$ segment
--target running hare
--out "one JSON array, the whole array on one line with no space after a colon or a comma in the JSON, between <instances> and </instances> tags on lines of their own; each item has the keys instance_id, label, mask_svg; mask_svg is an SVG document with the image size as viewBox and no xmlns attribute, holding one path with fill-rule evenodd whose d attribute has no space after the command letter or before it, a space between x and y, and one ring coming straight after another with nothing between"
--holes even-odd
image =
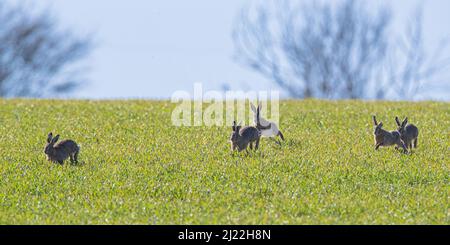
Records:
<instances>
[{"instance_id":1,"label":"running hare","mask_svg":"<svg viewBox=\"0 0 450 245\"><path fill-rule=\"evenodd\" d=\"M383 122L377 123L376 118L377 117L373 116L373 120L375 128L374 130L375 146L375 151L376 149L377 151L380 146L388 146L397 145L397 146L402 148L406 154L407 150L406 147L404 143L401 139L400 134L398 131L390 131L390 132L383 129L382 130Z\"/></svg>"},{"instance_id":2,"label":"running hare","mask_svg":"<svg viewBox=\"0 0 450 245\"><path fill-rule=\"evenodd\" d=\"M263 118L259 115L261 110L261 103L258 104L258 107L256 107L251 103L250 103L254 118L254 123L259 130L261 130L262 137L272 137L279 136L284 142L284 136L279 129L277 124L273 122L271 122Z\"/></svg>"}]
</instances>

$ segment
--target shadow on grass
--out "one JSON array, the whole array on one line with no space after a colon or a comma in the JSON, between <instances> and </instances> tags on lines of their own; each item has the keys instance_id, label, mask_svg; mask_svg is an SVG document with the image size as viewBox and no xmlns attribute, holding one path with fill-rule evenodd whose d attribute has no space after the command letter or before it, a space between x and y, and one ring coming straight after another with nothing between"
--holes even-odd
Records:
<instances>
[{"instance_id":1,"label":"shadow on grass","mask_svg":"<svg viewBox=\"0 0 450 245\"><path fill-rule=\"evenodd\" d=\"M81 167L85 165L85 162L83 161L78 161L74 162L68 161L68 165L72 166L73 167Z\"/></svg>"}]
</instances>

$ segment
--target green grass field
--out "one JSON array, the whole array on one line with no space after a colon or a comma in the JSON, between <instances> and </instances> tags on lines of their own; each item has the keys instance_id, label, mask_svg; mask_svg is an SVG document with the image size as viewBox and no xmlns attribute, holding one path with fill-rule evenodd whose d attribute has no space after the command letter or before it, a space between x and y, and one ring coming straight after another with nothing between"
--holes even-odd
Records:
<instances>
[{"instance_id":1,"label":"green grass field","mask_svg":"<svg viewBox=\"0 0 450 245\"><path fill-rule=\"evenodd\" d=\"M314 100L296 101L281 101L280 106L280 127L287 139L281 148L267 139L262 140L260 150L256 153L231 154L229 141L230 127L174 127L171 123L171 112L176 105L165 101L60 101L38 100L0 100L0 224L450 224L450 103L366 102L355 101L327 102ZM385 129L395 130L394 116L407 117L420 129L418 148L410 155L403 154L392 147L374 151L371 114L376 114L379 121L383 121ZM60 134L62 139L72 138L81 145L80 165L60 165L48 162L43 151L49 131Z\"/></svg>"}]
</instances>

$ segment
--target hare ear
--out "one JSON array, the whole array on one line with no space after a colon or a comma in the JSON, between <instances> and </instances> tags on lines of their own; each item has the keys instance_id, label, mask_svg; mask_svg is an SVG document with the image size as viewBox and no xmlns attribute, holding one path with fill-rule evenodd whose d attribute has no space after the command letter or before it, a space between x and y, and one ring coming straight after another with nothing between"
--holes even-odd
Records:
<instances>
[{"instance_id":1,"label":"hare ear","mask_svg":"<svg viewBox=\"0 0 450 245\"><path fill-rule=\"evenodd\" d=\"M380 128L384 125L383 124L381 121L377 126Z\"/></svg>"},{"instance_id":2,"label":"hare ear","mask_svg":"<svg viewBox=\"0 0 450 245\"><path fill-rule=\"evenodd\" d=\"M250 102L251 108L251 109L255 114L257 111L257 110L253 103Z\"/></svg>"},{"instance_id":3,"label":"hare ear","mask_svg":"<svg viewBox=\"0 0 450 245\"><path fill-rule=\"evenodd\" d=\"M401 126L401 124L398 118L399 117L395 117L395 120L398 126Z\"/></svg>"},{"instance_id":4,"label":"hare ear","mask_svg":"<svg viewBox=\"0 0 450 245\"><path fill-rule=\"evenodd\" d=\"M51 131L48 135L47 142L50 143L53 137L52 134L52 133Z\"/></svg>"},{"instance_id":5,"label":"hare ear","mask_svg":"<svg viewBox=\"0 0 450 245\"><path fill-rule=\"evenodd\" d=\"M234 132L236 128L236 121L233 121L233 123L232 128Z\"/></svg>"},{"instance_id":6,"label":"hare ear","mask_svg":"<svg viewBox=\"0 0 450 245\"><path fill-rule=\"evenodd\" d=\"M51 141L51 143L56 143L58 140L60 136L61 135L56 135Z\"/></svg>"},{"instance_id":7,"label":"hare ear","mask_svg":"<svg viewBox=\"0 0 450 245\"><path fill-rule=\"evenodd\" d=\"M239 132L242 127L242 125L241 127L242 121L239 121L239 122L236 128L236 131Z\"/></svg>"},{"instance_id":8,"label":"hare ear","mask_svg":"<svg viewBox=\"0 0 450 245\"><path fill-rule=\"evenodd\" d=\"M408 119L406 116L402 123L402 126L405 126L407 123Z\"/></svg>"},{"instance_id":9,"label":"hare ear","mask_svg":"<svg viewBox=\"0 0 450 245\"><path fill-rule=\"evenodd\" d=\"M257 118L256 116L257 119L258 124L259 123L260 117L260 109L259 106L256 114Z\"/></svg>"},{"instance_id":10,"label":"hare ear","mask_svg":"<svg viewBox=\"0 0 450 245\"><path fill-rule=\"evenodd\" d=\"M377 126L378 124L376 120L376 118L373 114L372 118L373 118L374 125Z\"/></svg>"}]
</instances>

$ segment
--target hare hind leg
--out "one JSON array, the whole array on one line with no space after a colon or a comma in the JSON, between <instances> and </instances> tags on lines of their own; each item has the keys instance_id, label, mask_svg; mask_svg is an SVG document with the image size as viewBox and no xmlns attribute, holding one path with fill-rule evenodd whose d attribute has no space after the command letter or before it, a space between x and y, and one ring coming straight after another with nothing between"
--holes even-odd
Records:
<instances>
[{"instance_id":1,"label":"hare hind leg","mask_svg":"<svg viewBox=\"0 0 450 245\"><path fill-rule=\"evenodd\" d=\"M418 139L416 138L415 137L413 144L414 148L417 148L418 143Z\"/></svg>"},{"instance_id":2,"label":"hare hind leg","mask_svg":"<svg viewBox=\"0 0 450 245\"><path fill-rule=\"evenodd\" d=\"M381 145L382 147L382 143L377 143L375 146L375 150L378 150Z\"/></svg>"},{"instance_id":3,"label":"hare hind leg","mask_svg":"<svg viewBox=\"0 0 450 245\"><path fill-rule=\"evenodd\" d=\"M248 148L247 150L248 146L248 143L238 146L238 151L240 152L244 150L248 152Z\"/></svg>"},{"instance_id":4,"label":"hare hind leg","mask_svg":"<svg viewBox=\"0 0 450 245\"><path fill-rule=\"evenodd\" d=\"M281 131L278 131L277 137L278 135L284 142L285 140L283 134L282 135Z\"/></svg>"},{"instance_id":5,"label":"hare hind leg","mask_svg":"<svg viewBox=\"0 0 450 245\"><path fill-rule=\"evenodd\" d=\"M402 148L404 153L408 153L407 145L403 144L405 143L401 141L397 143L398 146Z\"/></svg>"},{"instance_id":6,"label":"hare hind leg","mask_svg":"<svg viewBox=\"0 0 450 245\"><path fill-rule=\"evenodd\" d=\"M275 137L269 137L270 141L271 140L280 146L281 146L281 144L279 140L275 139Z\"/></svg>"},{"instance_id":7,"label":"hare hind leg","mask_svg":"<svg viewBox=\"0 0 450 245\"><path fill-rule=\"evenodd\" d=\"M77 163L78 161L78 155L79 151L77 151L71 155L70 158L71 162L73 163Z\"/></svg>"}]
</instances>

